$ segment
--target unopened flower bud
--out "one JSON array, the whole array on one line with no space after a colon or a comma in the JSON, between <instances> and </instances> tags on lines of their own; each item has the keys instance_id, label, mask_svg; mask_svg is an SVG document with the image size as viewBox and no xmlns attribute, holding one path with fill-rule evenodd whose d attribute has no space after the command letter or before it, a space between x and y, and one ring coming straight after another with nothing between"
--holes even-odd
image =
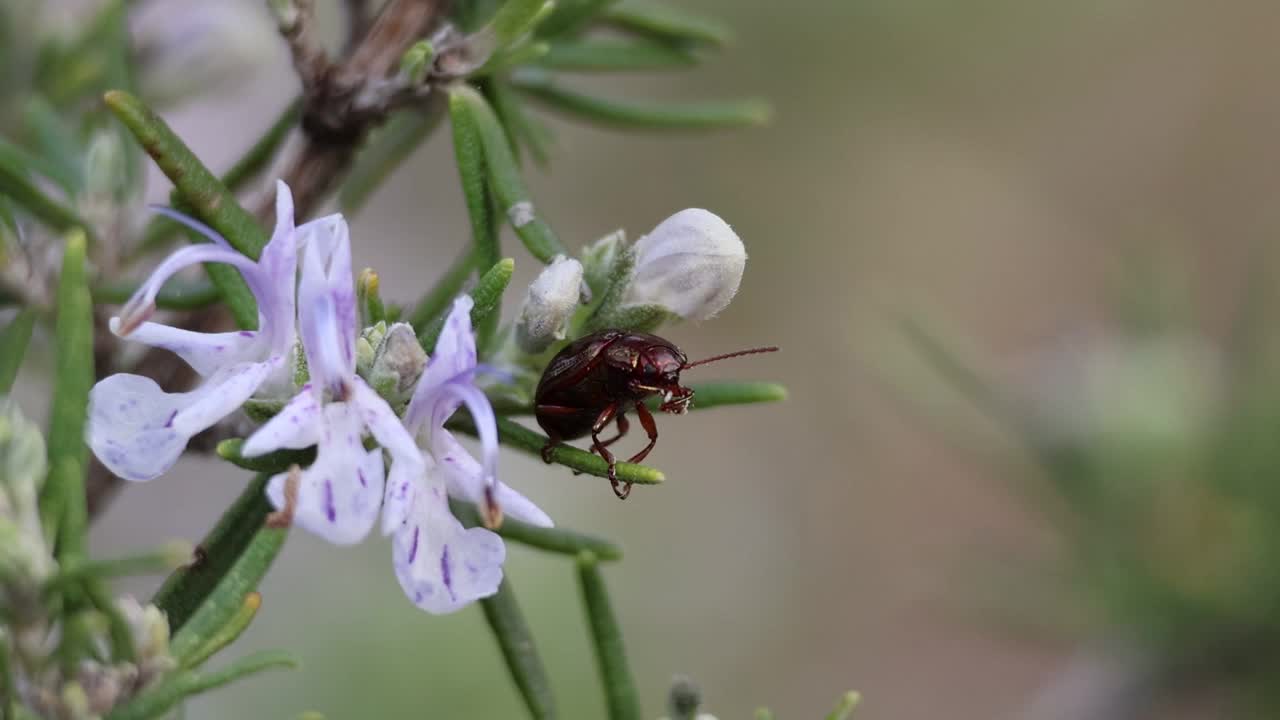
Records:
<instances>
[{"instance_id":1,"label":"unopened flower bud","mask_svg":"<svg viewBox=\"0 0 1280 720\"><path fill-rule=\"evenodd\" d=\"M710 318L725 308L737 292L745 266L746 256L744 245L727 223L709 211L698 209L685 209L664 220L649 234L637 241L633 248L635 263L631 282L623 299L622 307L658 306L684 319L701 320Z\"/></svg>"},{"instance_id":2,"label":"unopened flower bud","mask_svg":"<svg viewBox=\"0 0 1280 720\"><path fill-rule=\"evenodd\" d=\"M412 327L405 323L396 323L388 328L376 348L368 376L369 384L382 396L395 405L407 401L427 362L427 356L418 341Z\"/></svg>"},{"instance_id":3,"label":"unopened flower bud","mask_svg":"<svg viewBox=\"0 0 1280 720\"><path fill-rule=\"evenodd\" d=\"M270 53L276 41L273 26L264 20L260 10L247 0L224 0L220 2L175 2L171 0L151 0L132 12L130 16L135 53L140 69L140 84L148 98L159 104L173 104L229 80L242 80L246 72L258 66Z\"/></svg>"},{"instance_id":4,"label":"unopened flower bud","mask_svg":"<svg viewBox=\"0 0 1280 720\"><path fill-rule=\"evenodd\" d=\"M626 249L626 236L624 230L617 230L585 247L580 253L585 281L593 292L602 294L607 290L611 273L619 258Z\"/></svg>"},{"instance_id":5,"label":"unopened flower bud","mask_svg":"<svg viewBox=\"0 0 1280 720\"><path fill-rule=\"evenodd\" d=\"M565 327L579 305L583 275L583 265L576 259L557 256L539 275L529 287L516 327L516 340L523 351L533 354L544 352L554 341L565 338Z\"/></svg>"}]
</instances>

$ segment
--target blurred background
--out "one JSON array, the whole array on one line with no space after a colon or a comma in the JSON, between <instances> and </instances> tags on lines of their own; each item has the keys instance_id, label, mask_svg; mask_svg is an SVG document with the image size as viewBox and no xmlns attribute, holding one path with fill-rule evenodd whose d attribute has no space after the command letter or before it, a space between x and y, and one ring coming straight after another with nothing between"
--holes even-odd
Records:
<instances>
[{"instance_id":1,"label":"blurred background","mask_svg":"<svg viewBox=\"0 0 1280 720\"><path fill-rule=\"evenodd\" d=\"M502 474L566 526L618 539L627 559L606 569L650 716L657 717L673 672L693 675L717 717L742 718L766 703L782 718L819 718L846 688L863 692L862 718L1273 716L1275 691L1255 673L1275 660L1280 595L1273 553L1280 501L1265 483L1275 479L1276 388L1268 380L1266 249L1280 230L1277 63L1275 2L944 0L689 0L687 7L723 18L736 32L727 53L695 72L577 83L615 97L687 98L761 96L775 103L775 121L765 129L706 134L625 134L554 121L559 143L550 170L529 172L536 201L571 248L623 227L635 238L679 208L708 207L735 226L751 256L739 297L719 319L664 332L695 357L770 343L784 352L706 368L706 377L782 380L792 391L787 403L661 418L662 440L651 459L670 481L618 503L605 484L508 452ZM238 651L280 646L298 651L303 670L259 677L190 705L187 718L288 717L311 708L331 717L521 717L521 707L478 609L428 618L403 600L381 538L344 550L297 532L263 587L264 610ZM467 243L468 228L446 131L416 153L351 222L357 265L377 268L388 299L412 300ZM508 569L547 662L566 718L600 717L603 709L570 564L513 546ZM176 537L198 540L243 485L224 465L190 460L160 482L125 491L95 526L94 552L106 556ZM263 69L164 113L210 166L223 169L266 127L297 89L283 46L271 32L259 41ZM536 264L510 237L520 288ZM163 202L169 186L152 168L148 196ZM338 3L318 3L336 30Z\"/></svg>"}]
</instances>

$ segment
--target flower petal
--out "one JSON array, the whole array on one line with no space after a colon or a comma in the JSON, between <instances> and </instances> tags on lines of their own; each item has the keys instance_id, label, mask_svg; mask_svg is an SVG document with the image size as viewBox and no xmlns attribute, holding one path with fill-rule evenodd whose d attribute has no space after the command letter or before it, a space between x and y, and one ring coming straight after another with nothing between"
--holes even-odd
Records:
<instances>
[{"instance_id":1,"label":"flower petal","mask_svg":"<svg viewBox=\"0 0 1280 720\"><path fill-rule=\"evenodd\" d=\"M150 346L168 350L178 355L199 374L203 376L211 375L220 368L240 362L261 361L266 352L260 341L260 333L253 331L245 331L221 333L200 333L146 321L128 334L127 338ZM112 318L109 324L111 331L119 335L120 318Z\"/></svg>"},{"instance_id":2,"label":"flower petal","mask_svg":"<svg viewBox=\"0 0 1280 720\"><path fill-rule=\"evenodd\" d=\"M315 462L301 473L293 519L294 523L338 545L355 544L366 536L377 518L383 493L384 471L381 450L366 451L361 441L362 424L357 410L348 403L338 402L325 405L323 409L323 431ZM272 477L267 488L268 497L277 510L285 507L288 472Z\"/></svg>"},{"instance_id":3,"label":"flower petal","mask_svg":"<svg viewBox=\"0 0 1280 720\"><path fill-rule=\"evenodd\" d=\"M211 244L198 244L182 248L174 252L158 265L124 306L119 317L122 329L116 333L127 337L136 326L147 319L154 310L154 302L157 294L167 280L180 271L192 265L210 262L230 264L240 269L252 288L259 280L257 263L229 248Z\"/></svg>"},{"instance_id":4,"label":"flower petal","mask_svg":"<svg viewBox=\"0 0 1280 720\"><path fill-rule=\"evenodd\" d=\"M277 180L276 211L276 224L272 237L263 250L258 264L263 278L261 288L254 290L258 295L259 311L263 318L263 329L270 333L272 352L276 354L287 354L295 342L295 302L297 275L297 255L298 241L294 225L292 196L287 184Z\"/></svg>"},{"instance_id":5,"label":"flower petal","mask_svg":"<svg viewBox=\"0 0 1280 720\"><path fill-rule=\"evenodd\" d=\"M442 398L440 391L448 382L470 379L467 374L476 368L477 360L475 341L470 320L470 312L474 303L470 297L464 295L456 298L439 337L435 349L419 381L405 414L405 426L416 436L425 422L442 415L447 418L461 404L457 398Z\"/></svg>"},{"instance_id":6,"label":"flower petal","mask_svg":"<svg viewBox=\"0 0 1280 720\"><path fill-rule=\"evenodd\" d=\"M91 391L87 435L88 444L102 463L117 476L134 481L150 480L168 470L177 460L190 438L238 408L270 374L276 363L242 363L223 368L211 376L196 390L186 393L166 393L150 378L127 374L115 374L97 383Z\"/></svg>"},{"instance_id":7,"label":"flower petal","mask_svg":"<svg viewBox=\"0 0 1280 720\"><path fill-rule=\"evenodd\" d=\"M356 377L353 383L353 396L351 402L359 409L362 420L379 444L389 452L394 460L422 465L421 453L414 440L387 402L365 383L362 378Z\"/></svg>"},{"instance_id":8,"label":"flower petal","mask_svg":"<svg viewBox=\"0 0 1280 720\"><path fill-rule=\"evenodd\" d=\"M439 463L440 473L446 479L448 494L456 498L474 503L482 507L485 500L485 489L487 485L482 465L446 430L438 430L433 442L434 454ZM503 483L497 482L494 498L505 514L517 520L543 527L553 527L554 523L550 517L529 499Z\"/></svg>"},{"instance_id":9,"label":"flower petal","mask_svg":"<svg viewBox=\"0 0 1280 720\"><path fill-rule=\"evenodd\" d=\"M495 594L502 580L505 547L500 537L484 528L465 529L449 510L441 477L418 487L411 512L393 538L393 562L398 580L409 599L421 609L434 614L452 613L474 601Z\"/></svg>"},{"instance_id":10,"label":"flower petal","mask_svg":"<svg viewBox=\"0 0 1280 720\"><path fill-rule=\"evenodd\" d=\"M303 252L303 269L298 288L299 328L312 378L323 387L336 390L344 389L354 375L356 322L353 279L350 274L349 246L345 244L347 273L344 278L327 274L322 244L309 241ZM310 241L326 235L318 230L313 230Z\"/></svg>"},{"instance_id":11,"label":"flower petal","mask_svg":"<svg viewBox=\"0 0 1280 720\"><path fill-rule=\"evenodd\" d=\"M306 448L319 442L323 434L324 416L317 396L309 383L278 413L253 433L242 446L241 453L248 458L277 450Z\"/></svg>"}]
</instances>

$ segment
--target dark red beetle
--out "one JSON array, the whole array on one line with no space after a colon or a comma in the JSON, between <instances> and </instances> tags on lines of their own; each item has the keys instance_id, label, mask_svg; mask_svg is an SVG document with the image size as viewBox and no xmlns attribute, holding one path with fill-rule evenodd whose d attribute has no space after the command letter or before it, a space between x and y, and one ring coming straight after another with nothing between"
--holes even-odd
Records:
<instances>
[{"instance_id":1,"label":"dark red beetle","mask_svg":"<svg viewBox=\"0 0 1280 720\"><path fill-rule=\"evenodd\" d=\"M655 446L658 436L655 419L643 402L647 397L660 393L663 397L660 411L677 414L686 412L694 392L680 383L680 372L707 363L748 354L777 351L776 347L752 348L689 363L685 354L671 342L655 335L621 330L604 330L582 337L565 347L550 361L535 392L535 417L550 439L541 451L544 461L551 463L550 452L556 443L591 434L593 451L609 462L608 475L617 496L623 500L629 495L631 483L619 484L616 475L616 458L607 448L628 433L630 425L624 414L633 406L649 443L627 461L633 463L641 462ZM600 433L613 421L617 421L617 435L601 441Z\"/></svg>"}]
</instances>

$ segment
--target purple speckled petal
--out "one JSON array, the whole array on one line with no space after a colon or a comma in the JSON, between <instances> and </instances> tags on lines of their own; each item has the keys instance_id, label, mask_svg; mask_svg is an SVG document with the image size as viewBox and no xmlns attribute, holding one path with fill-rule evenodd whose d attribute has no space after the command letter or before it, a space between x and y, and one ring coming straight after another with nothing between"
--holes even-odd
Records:
<instances>
[{"instance_id":1,"label":"purple speckled petal","mask_svg":"<svg viewBox=\"0 0 1280 720\"><path fill-rule=\"evenodd\" d=\"M303 250L303 268L298 290L299 316L299 329L312 378L326 388L337 389L346 387L354 376L355 367L354 344L357 333L352 278L349 271L345 277L330 277L325 266L326 257L319 249L319 243L309 243ZM350 268L349 247L344 245L347 249L346 267ZM322 232L315 230L311 240L318 234L324 236Z\"/></svg>"},{"instance_id":2,"label":"purple speckled petal","mask_svg":"<svg viewBox=\"0 0 1280 720\"><path fill-rule=\"evenodd\" d=\"M185 393L166 393L150 378L127 374L112 375L97 383L91 391L88 421L86 431L88 444L100 461L115 474L128 480L141 481L153 479L172 467L193 435L209 427L244 403L280 363L240 363L222 368L212 375L196 390Z\"/></svg>"},{"instance_id":3,"label":"purple speckled petal","mask_svg":"<svg viewBox=\"0 0 1280 720\"><path fill-rule=\"evenodd\" d=\"M357 410L348 403L336 402L323 406L323 434L318 444L316 461L302 472L294 515L295 524L337 545L349 545L361 541L368 533L377 519L383 494L384 470L381 450L365 451L361 442L362 423ZM268 498L277 509L283 507L287 472L271 478L267 488Z\"/></svg>"},{"instance_id":4,"label":"purple speckled petal","mask_svg":"<svg viewBox=\"0 0 1280 720\"><path fill-rule=\"evenodd\" d=\"M476 348L470 320L470 313L473 303L470 297L463 295L455 299L452 309L447 317L433 354L419 380L405 415L405 424L414 435L421 431L424 425L434 417L450 415L460 404L460 398L442 394L442 389L452 383L463 381L470 383L471 379L469 372L475 370L477 363Z\"/></svg>"},{"instance_id":5,"label":"purple speckled petal","mask_svg":"<svg viewBox=\"0 0 1280 720\"><path fill-rule=\"evenodd\" d=\"M411 512L395 533L393 540L393 562L397 578L410 601L428 613L441 614L454 612L477 600L496 593L503 577L502 565L505 559L505 547L500 537L484 528L465 529L449 510L441 477L427 481L415 498Z\"/></svg>"},{"instance_id":6,"label":"purple speckled petal","mask_svg":"<svg viewBox=\"0 0 1280 720\"><path fill-rule=\"evenodd\" d=\"M436 459L440 474L445 478L449 495L458 499L472 502L483 509L484 490L487 485L482 465L446 430L440 429L433 435L432 454ZM552 519L533 502L500 481L496 487L495 498L505 515L524 522L543 527L554 527Z\"/></svg>"},{"instance_id":7,"label":"purple speckled petal","mask_svg":"<svg viewBox=\"0 0 1280 720\"><path fill-rule=\"evenodd\" d=\"M156 267L125 305L121 312L121 318L127 322L139 313L153 311L155 298L164 283L176 273L193 265L211 262L230 264L238 268L251 284L258 279L259 269L255 262L231 249L211 244L198 244L181 248L170 255Z\"/></svg>"},{"instance_id":8,"label":"purple speckled petal","mask_svg":"<svg viewBox=\"0 0 1280 720\"><path fill-rule=\"evenodd\" d=\"M260 361L266 356L265 347L261 342L259 333L252 331L244 331L221 333L200 333L146 321L127 336L129 340L168 350L178 355L200 375L207 376L226 366L242 362ZM119 319L111 318L110 326L115 333L119 326Z\"/></svg>"},{"instance_id":9,"label":"purple speckled petal","mask_svg":"<svg viewBox=\"0 0 1280 720\"><path fill-rule=\"evenodd\" d=\"M251 457L282 449L298 449L308 447L319 442L323 434L323 420L322 409L316 394L308 384L282 410L254 432L243 445L241 451L244 456Z\"/></svg>"},{"instance_id":10,"label":"purple speckled petal","mask_svg":"<svg viewBox=\"0 0 1280 720\"><path fill-rule=\"evenodd\" d=\"M296 340L296 315L295 308L298 240L294 225L292 196L287 184L277 180L276 211L276 226L271 239L263 249L258 263L263 277L261 287L254 290L258 300L260 314L263 320L262 326L269 334L273 354L288 354Z\"/></svg>"},{"instance_id":11,"label":"purple speckled petal","mask_svg":"<svg viewBox=\"0 0 1280 720\"><path fill-rule=\"evenodd\" d=\"M421 452L414 440L387 402L365 383L363 379L356 377L353 382L353 393L352 402L359 408L363 422L380 445L398 462L421 465L422 461Z\"/></svg>"}]
</instances>

